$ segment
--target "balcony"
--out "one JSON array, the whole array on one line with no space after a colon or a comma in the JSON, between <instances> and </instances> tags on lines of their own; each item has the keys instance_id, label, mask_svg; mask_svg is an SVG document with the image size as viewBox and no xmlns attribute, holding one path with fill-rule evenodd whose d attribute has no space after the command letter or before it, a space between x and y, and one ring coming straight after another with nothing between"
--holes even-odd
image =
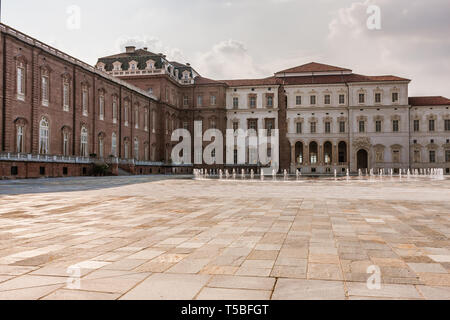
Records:
<instances>
[{"instance_id":1,"label":"balcony","mask_svg":"<svg viewBox=\"0 0 450 320\"><path fill-rule=\"evenodd\" d=\"M10 153L0 153L0 161L11 161L32 162L36 162L59 163L73 163L88 164L93 162L89 157L83 157L63 156L41 155L26 154Z\"/></svg>"}]
</instances>

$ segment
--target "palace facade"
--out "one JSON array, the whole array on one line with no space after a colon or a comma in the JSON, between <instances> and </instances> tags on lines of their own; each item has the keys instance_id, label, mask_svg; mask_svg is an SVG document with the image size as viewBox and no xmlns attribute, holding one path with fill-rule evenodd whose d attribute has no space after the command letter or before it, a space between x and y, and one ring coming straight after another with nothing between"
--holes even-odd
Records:
<instances>
[{"instance_id":1,"label":"palace facade","mask_svg":"<svg viewBox=\"0 0 450 320\"><path fill-rule=\"evenodd\" d=\"M238 80L214 80L203 77L189 64L171 61L161 53L153 53L144 48L126 47L125 52L99 59L95 67L89 65L5 25L0 25L0 178L54 177L88 175L93 173L96 167L107 164L111 174L137 174L190 173L194 166L173 164L171 157L172 148L178 143L170 141L173 130L181 128L194 132L194 122L202 121L204 131L215 127L225 133L225 129L279 129L279 168L294 173L298 170L306 174L324 174L349 170L355 174L360 169L389 169L444 168L445 173L450 174L450 99L442 97L408 97L409 79L393 76L368 76L356 74L352 70L313 62L278 72L269 78ZM237 165L195 166L214 169L259 169L257 164Z\"/></svg>"}]
</instances>

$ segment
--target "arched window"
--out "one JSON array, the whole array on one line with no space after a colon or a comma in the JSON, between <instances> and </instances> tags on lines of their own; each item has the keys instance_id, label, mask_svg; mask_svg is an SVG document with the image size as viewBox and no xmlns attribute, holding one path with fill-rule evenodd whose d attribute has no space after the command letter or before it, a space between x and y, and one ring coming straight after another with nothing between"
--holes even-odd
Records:
<instances>
[{"instance_id":1,"label":"arched window","mask_svg":"<svg viewBox=\"0 0 450 320\"><path fill-rule=\"evenodd\" d=\"M68 156L69 154L69 132L65 130L63 133L63 154L64 156Z\"/></svg>"},{"instance_id":2,"label":"arched window","mask_svg":"<svg viewBox=\"0 0 450 320\"><path fill-rule=\"evenodd\" d=\"M104 120L105 112L105 98L103 92L101 92L99 98L99 118L100 120Z\"/></svg>"},{"instance_id":3,"label":"arched window","mask_svg":"<svg viewBox=\"0 0 450 320\"><path fill-rule=\"evenodd\" d=\"M83 116L87 116L88 114L88 89L86 85L83 85L82 90L82 112Z\"/></svg>"},{"instance_id":4,"label":"arched window","mask_svg":"<svg viewBox=\"0 0 450 320\"><path fill-rule=\"evenodd\" d=\"M137 160L139 160L139 142L138 138L135 138L134 141L134 158Z\"/></svg>"},{"instance_id":5,"label":"arched window","mask_svg":"<svg viewBox=\"0 0 450 320\"><path fill-rule=\"evenodd\" d=\"M88 157L88 132L87 128L83 126L81 130L81 144L80 153L82 157Z\"/></svg>"},{"instance_id":6,"label":"arched window","mask_svg":"<svg viewBox=\"0 0 450 320\"><path fill-rule=\"evenodd\" d=\"M66 77L64 77L63 80L63 110L65 111L69 111L70 99L70 88L69 79Z\"/></svg>"},{"instance_id":7,"label":"arched window","mask_svg":"<svg viewBox=\"0 0 450 320\"><path fill-rule=\"evenodd\" d=\"M124 158L127 159L129 158L129 145L128 141L125 141L124 144Z\"/></svg>"},{"instance_id":8,"label":"arched window","mask_svg":"<svg viewBox=\"0 0 450 320\"><path fill-rule=\"evenodd\" d=\"M139 108L137 105L135 108L135 120L134 118L135 124L135 128L138 129L139 127Z\"/></svg>"},{"instance_id":9,"label":"arched window","mask_svg":"<svg viewBox=\"0 0 450 320\"><path fill-rule=\"evenodd\" d=\"M116 133L113 132L112 134L111 145L111 155L114 155L112 156L117 157L117 138Z\"/></svg>"},{"instance_id":10,"label":"arched window","mask_svg":"<svg viewBox=\"0 0 450 320\"><path fill-rule=\"evenodd\" d=\"M113 123L116 124L117 122L117 98L115 95L113 98L112 110L113 116Z\"/></svg>"},{"instance_id":11,"label":"arched window","mask_svg":"<svg viewBox=\"0 0 450 320\"><path fill-rule=\"evenodd\" d=\"M49 74L48 70L44 69L43 71L42 69L41 80L41 102L43 106L48 106L49 104Z\"/></svg>"},{"instance_id":12,"label":"arched window","mask_svg":"<svg viewBox=\"0 0 450 320\"><path fill-rule=\"evenodd\" d=\"M99 144L98 149L99 147L99 158L104 158L104 138L102 134L100 134L98 138Z\"/></svg>"},{"instance_id":13,"label":"arched window","mask_svg":"<svg viewBox=\"0 0 450 320\"><path fill-rule=\"evenodd\" d=\"M125 101L124 108L124 125L127 126L128 126L128 101Z\"/></svg>"},{"instance_id":14,"label":"arched window","mask_svg":"<svg viewBox=\"0 0 450 320\"><path fill-rule=\"evenodd\" d=\"M144 130L147 131L148 131L148 110L149 109L145 108L145 112L144 125Z\"/></svg>"},{"instance_id":15,"label":"arched window","mask_svg":"<svg viewBox=\"0 0 450 320\"><path fill-rule=\"evenodd\" d=\"M39 141L39 153L42 154L48 154L49 152L49 123L46 118L42 118L40 122Z\"/></svg>"}]
</instances>

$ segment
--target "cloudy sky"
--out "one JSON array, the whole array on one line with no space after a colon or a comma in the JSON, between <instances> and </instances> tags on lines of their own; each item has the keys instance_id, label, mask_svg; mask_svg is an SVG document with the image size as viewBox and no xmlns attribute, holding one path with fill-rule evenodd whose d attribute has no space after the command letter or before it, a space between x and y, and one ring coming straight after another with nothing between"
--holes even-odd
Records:
<instances>
[{"instance_id":1,"label":"cloudy sky","mask_svg":"<svg viewBox=\"0 0 450 320\"><path fill-rule=\"evenodd\" d=\"M410 95L443 95L450 98L450 0L219 0L130 0L126 1L106 0L2 0L2 22L54 46L90 64L95 64L98 57L118 53L127 44L134 44L158 53L163 51L170 58L185 63L189 61L202 76L218 79L265 77L286 68L314 61L350 68L356 73L371 75L394 74L412 79ZM367 8L371 5L377 5L381 11L381 30L370 30L367 26L368 15Z\"/></svg>"}]
</instances>

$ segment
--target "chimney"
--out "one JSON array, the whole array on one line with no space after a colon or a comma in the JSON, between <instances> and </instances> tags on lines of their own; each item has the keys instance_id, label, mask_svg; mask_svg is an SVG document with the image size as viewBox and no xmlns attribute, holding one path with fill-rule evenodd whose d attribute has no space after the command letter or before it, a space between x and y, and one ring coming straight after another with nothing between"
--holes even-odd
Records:
<instances>
[{"instance_id":1,"label":"chimney","mask_svg":"<svg viewBox=\"0 0 450 320\"><path fill-rule=\"evenodd\" d=\"M186 63L186 66L190 66L190 63Z\"/></svg>"},{"instance_id":2,"label":"chimney","mask_svg":"<svg viewBox=\"0 0 450 320\"><path fill-rule=\"evenodd\" d=\"M148 47L144 47L143 50L147 51L148 49Z\"/></svg>"},{"instance_id":3,"label":"chimney","mask_svg":"<svg viewBox=\"0 0 450 320\"><path fill-rule=\"evenodd\" d=\"M136 48L135 46L128 46L124 47L126 48L126 53L134 53Z\"/></svg>"}]
</instances>

